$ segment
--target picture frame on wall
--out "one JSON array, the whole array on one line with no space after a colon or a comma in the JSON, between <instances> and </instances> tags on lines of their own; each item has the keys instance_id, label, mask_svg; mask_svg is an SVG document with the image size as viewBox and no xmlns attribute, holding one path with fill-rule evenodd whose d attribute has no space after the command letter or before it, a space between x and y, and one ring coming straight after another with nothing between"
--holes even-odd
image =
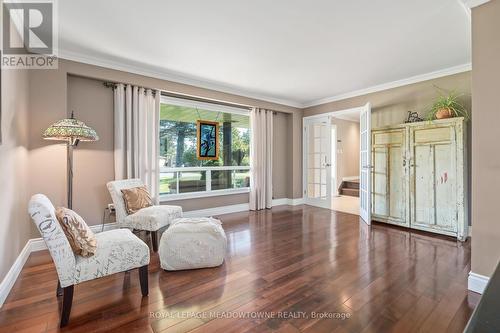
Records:
<instances>
[{"instance_id":1,"label":"picture frame on wall","mask_svg":"<svg viewBox=\"0 0 500 333\"><path fill-rule=\"evenodd\" d=\"M197 120L197 160L219 160L219 123L217 122L202 120Z\"/></svg>"}]
</instances>

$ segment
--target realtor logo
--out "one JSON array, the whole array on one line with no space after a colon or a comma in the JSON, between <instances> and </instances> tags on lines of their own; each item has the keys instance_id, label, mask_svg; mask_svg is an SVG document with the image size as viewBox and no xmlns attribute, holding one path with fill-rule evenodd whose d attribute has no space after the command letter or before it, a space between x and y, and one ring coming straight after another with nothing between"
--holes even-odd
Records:
<instances>
[{"instance_id":1,"label":"realtor logo","mask_svg":"<svg viewBox=\"0 0 500 333\"><path fill-rule=\"evenodd\" d=\"M57 41L56 37L57 30L55 24L54 8L55 2L50 0L40 1L33 0L29 1L17 0L19 1L4 1L2 5L2 56L1 63L3 68L29 69L30 68L57 68L57 61L56 52Z\"/></svg>"}]
</instances>

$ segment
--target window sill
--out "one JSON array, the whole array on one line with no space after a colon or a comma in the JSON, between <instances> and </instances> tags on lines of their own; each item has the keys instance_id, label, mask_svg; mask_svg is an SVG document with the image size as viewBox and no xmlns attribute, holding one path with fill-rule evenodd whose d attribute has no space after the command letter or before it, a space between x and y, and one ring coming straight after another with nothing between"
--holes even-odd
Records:
<instances>
[{"instance_id":1,"label":"window sill","mask_svg":"<svg viewBox=\"0 0 500 333\"><path fill-rule=\"evenodd\" d=\"M179 200L194 199L208 197L220 196L238 194L250 193L250 188L246 188L230 189L218 190L198 192L185 193L175 194L166 194L160 195L160 203Z\"/></svg>"}]
</instances>

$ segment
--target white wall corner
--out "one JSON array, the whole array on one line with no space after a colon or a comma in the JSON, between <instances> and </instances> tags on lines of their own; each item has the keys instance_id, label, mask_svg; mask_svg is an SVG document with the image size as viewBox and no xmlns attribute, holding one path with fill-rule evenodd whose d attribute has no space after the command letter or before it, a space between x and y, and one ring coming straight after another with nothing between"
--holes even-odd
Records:
<instances>
[{"instance_id":1,"label":"white wall corner","mask_svg":"<svg viewBox=\"0 0 500 333\"><path fill-rule=\"evenodd\" d=\"M304 198L297 198L293 199L288 199L288 205L295 206L304 204Z\"/></svg>"},{"instance_id":2,"label":"white wall corner","mask_svg":"<svg viewBox=\"0 0 500 333\"><path fill-rule=\"evenodd\" d=\"M28 258L31 251L31 240L29 240L24 247L0 284L0 309L5 301L16 281L24 265Z\"/></svg>"},{"instance_id":3,"label":"white wall corner","mask_svg":"<svg viewBox=\"0 0 500 333\"><path fill-rule=\"evenodd\" d=\"M291 199L285 198L281 198L277 199L273 199L272 202L272 206L275 207L273 206L289 205L289 200Z\"/></svg>"},{"instance_id":4,"label":"white wall corner","mask_svg":"<svg viewBox=\"0 0 500 333\"><path fill-rule=\"evenodd\" d=\"M488 277L475 273L471 272L469 272L468 283L468 290L481 294L483 293L488 283L489 279Z\"/></svg>"},{"instance_id":5,"label":"white wall corner","mask_svg":"<svg viewBox=\"0 0 500 333\"><path fill-rule=\"evenodd\" d=\"M471 9L477 7L490 1L491 0L458 0L461 1L464 5L465 7Z\"/></svg>"},{"instance_id":6,"label":"white wall corner","mask_svg":"<svg viewBox=\"0 0 500 333\"><path fill-rule=\"evenodd\" d=\"M47 249L45 242L42 238L36 238L28 240L28 244L30 247L30 253Z\"/></svg>"}]
</instances>

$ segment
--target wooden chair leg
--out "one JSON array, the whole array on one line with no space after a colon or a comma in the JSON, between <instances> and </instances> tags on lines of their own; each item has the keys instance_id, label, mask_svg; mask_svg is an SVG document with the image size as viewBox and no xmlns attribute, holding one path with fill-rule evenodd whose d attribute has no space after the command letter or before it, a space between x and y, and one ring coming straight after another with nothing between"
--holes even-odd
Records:
<instances>
[{"instance_id":1,"label":"wooden chair leg","mask_svg":"<svg viewBox=\"0 0 500 333\"><path fill-rule=\"evenodd\" d=\"M158 252L158 230L156 231L151 231L151 240L152 242L153 252Z\"/></svg>"},{"instance_id":2,"label":"wooden chair leg","mask_svg":"<svg viewBox=\"0 0 500 333\"><path fill-rule=\"evenodd\" d=\"M63 289L61 287L59 279L58 278L58 282L56 292L56 296L59 297L63 295Z\"/></svg>"},{"instance_id":3,"label":"wooden chair leg","mask_svg":"<svg viewBox=\"0 0 500 333\"><path fill-rule=\"evenodd\" d=\"M146 266L139 267L139 276L141 288L141 290L143 297L148 296L149 291L148 282L148 265L144 265Z\"/></svg>"},{"instance_id":4,"label":"wooden chair leg","mask_svg":"<svg viewBox=\"0 0 500 333\"><path fill-rule=\"evenodd\" d=\"M63 288L63 304L61 316L60 326L61 328L67 325L68 324L71 311L73 297L74 285L72 285L67 287Z\"/></svg>"}]
</instances>

